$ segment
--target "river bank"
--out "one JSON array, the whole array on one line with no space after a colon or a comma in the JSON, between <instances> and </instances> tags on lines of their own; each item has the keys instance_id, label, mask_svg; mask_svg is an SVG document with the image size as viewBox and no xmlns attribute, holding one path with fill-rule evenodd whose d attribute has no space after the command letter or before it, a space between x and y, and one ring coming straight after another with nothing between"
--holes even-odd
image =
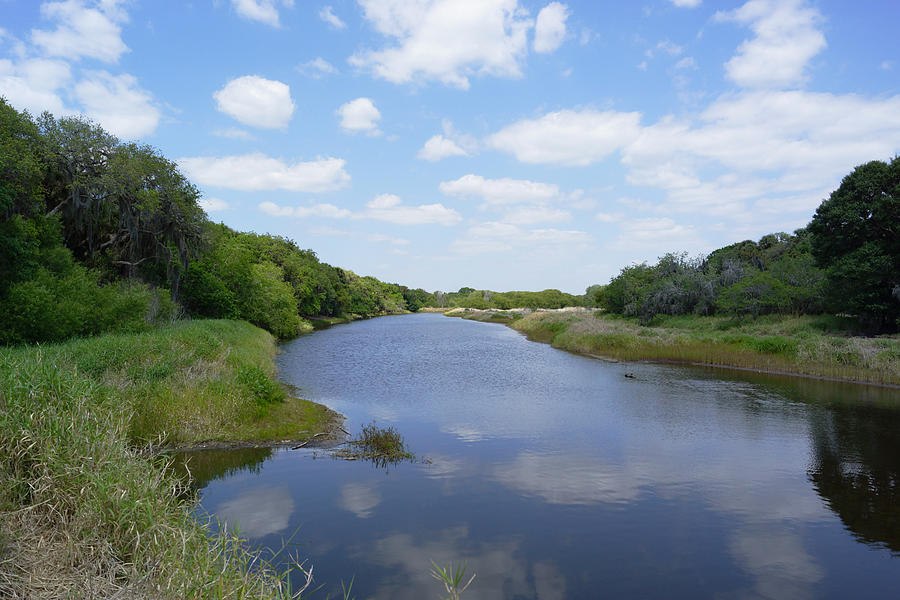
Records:
<instances>
[{"instance_id":1,"label":"river bank","mask_svg":"<svg viewBox=\"0 0 900 600\"><path fill-rule=\"evenodd\" d=\"M649 326L642 326L637 321L588 309L569 309L532 311L515 309L510 311L457 309L444 314L480 321L504 323L532 339L569 351L624 361L654 361L752 370L757 371L890 386L900 386L900 335L868 337L851 335L839 319L825 315L797 317L778 315L739 320L726 317L660 317Z\"/></svg>"},{"instance_id":2,"label":"river bank","mask_svg":"<svg viewBox=\"0 0 900 600\"><path fill-rule=\"evenodd\" d=\"M193 519L182 497L185 484L165 468L165 459L154 452L160 448L219 445L284 444L337 434L342 417L323 406L293 397L274 378L275 338L244 321L190 321L142 334L107 335L50 345L0 349L0 470L4 483L0 492L0 596L14 598L85 596L268 598L290 596L287 580L258 561L230 531L210 537L207 528Z\"/></svg>"}]
</instances>

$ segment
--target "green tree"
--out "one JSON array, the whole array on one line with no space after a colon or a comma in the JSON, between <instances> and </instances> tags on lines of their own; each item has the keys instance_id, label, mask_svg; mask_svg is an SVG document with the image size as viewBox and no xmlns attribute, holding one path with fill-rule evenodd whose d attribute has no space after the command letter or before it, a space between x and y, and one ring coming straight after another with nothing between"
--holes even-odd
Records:
<instances>
[{"instance_id":1,"label":"green tree","mask_svg":"<svg viewBox=\"0 0 900 600\"><path fill-rule=\"evenodd\" d=\"M808 229L811 236L812 252L817 264L826 271L825 289L829 303L834 310L858 315L863 323L877 330L896 330L900 324L900 228L900 157L896 157L888 164L882 161L873 161L857 167L843 179L840 186L819 206Z\"/></svg>"}]
</instances>

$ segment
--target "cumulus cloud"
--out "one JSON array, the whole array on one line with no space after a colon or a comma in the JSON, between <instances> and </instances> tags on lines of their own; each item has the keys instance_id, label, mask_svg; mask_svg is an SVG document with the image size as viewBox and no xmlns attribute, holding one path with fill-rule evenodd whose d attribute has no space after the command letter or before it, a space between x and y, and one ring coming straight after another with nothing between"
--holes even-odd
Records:
<instances>
[{"instance_id":1,"label":"cumulus cloud","mask_svg":"<svg viewBox=\"0 0 900 600\"><path fill-rule=\"evenodd\" d=\"M0 59L0 89L5 97L12 105L21 110L27 110L36 116L46 110L58 115L68 112L59 93L60 88L68 84L71 78L71 69L67 63L55 60L41 59L30 59L15 63L7 59Z\"/></svg>"},{"instance_id":2,"label":"cumulus cloud","mask_svg":"<svg viewBox=\"0 0 900 600\"><path fill-rule=\"evenodd\" d=\"M47 2L41 5L40 11L43 18L58 23L55 30L32 29L31 36L33 43L46 55L75 60L85 57L112 63L117 62L122 54L130 50L122 40L120 23L128 18L115 2L101 2L95 7L89 7L81 0L67 0L59 2Z\"/></svg>"},{"instance_id":3,"label":"cumulus cloud","mask_svg":"<svg viewBox=\"0 0 900 600\"><path fill-rule=\"evenodd\" d=\"M318 14L321 19L336 29L342 29L346 28L346 24L336 15L335 15L331 6L324 6L319 12Z\"/></svg>"},{"instance_id":4,"label":"cumulus cloud","mask_svg":"<svg viewBox=\"0 0 900 600\"><path fill-rule=\"evenodd\" d=\"M427 140L424 145L417 154L418 158L434 162L438 161L444 158L455 156L468 156L468 153L452 140L446 138L440 134L436 134Z\"/></svg>"},{"instance_id":5,"label":"cumulus cloud","mask_svg":"<svg viewBox=\"0 0 900 600\"><path fill-rule=\"evenodd\" d=\"M266 214L273 216L291 216L301 218L313 216L332 218L346 218L351 216L351 211L340 208L332 204L325 203L308 206L291 207L278 205L270 201L265 201L259 204L259 209Z\"/></svg>"},{"instance_id":6,"label":"cumulus cloud","mask_svg":"<svg viewBox=\"0 0 900 600\"><path fill-rule=\"evenodd\" d=\"M494 179L487 179L479 175L469 174L452 181L442 182L439 186L441 192L447 195L462 197L477 197L481 199L488 205L503 205L523 203L542 203L557 197L560 193L557 185L508 178Z\"/></svg>"},{"instance_id":7,"label":"cumulus cloud","mask_svg":"<svg viewBox=\"0 0 900 600\"><path fill-rule=\"evenodd\" d=\"M805 70L808 62L827 46L824 36L816 27L822 22L822 15L814 8L808 6L806 0L751 0L734 11L716 13L716 19L722 21L731 21L750 26L756 37L745 41L739 46L737 54L725 64L726 76L740 86L754 88L781 88L801 85L806 79Z\"/></svg>"},{"instance_id":8,"label":"cumulus cloud","mask_svg":"<svg viewBox=\"0 0 900 600\"><path fill-rule=\"evenodd\" d=\"M226 210L229 210L233 207L227 201L217 198L211 197L209 198L202 198L198 201L198 205L206 212L210 212Z\"/></svg>"},{"instance_id":9,"label":"cumulus cloud","mask_svg":"<svg viewBox=\"0 0 900 600\"><path fill-rule=\"evenodd\" d=\"M283 129L288 125L295 109L288 84L252 75L237 78L230 81L221 89L213 94L218 110L246 125L268 129Z\"/></svg>"},{"instance_id":10,"label":"cumulus cloud","mask_svg":"<svg viewBox=\"0 0 900 600\"><path fill-rule=\"evenodd\" d=\"M293 0L282 0L279 2L276 0L232 0L232 4L237 14L244 18L266 24L275 27L280 27L280 19L277 5L280 4L289 8L294 4Z\"/></svg>"},{"instance_id":11,"label":"cumulus cloud","mask_svg":"<svg viewBox=\"0 0 900 600\"><path fill-rule=\"evenodd\" d=\"M467 198L476 198L482 201L479 209L500 211L501 217L497 222L507 225L535 225L541 223L557 223L571 220L571 214L566 210L556 207L553 203L565 200L557 185L531 181L506 178L488 179L478 175L469 174L452 181L441 182L439 189L446 195ZM569 197L580 201L582 191L578 190Z\"/></svg>"},{"instance_id":12,"label":"cumulus cloud","mask_svg":"<svg viewBox=\"0 0 900 600\"><path fill-rule=\"evenodd\" d=\"M535 52L542 53L549 53L558 49L565 39L566 31L566 21L569 15L568 6L559 2L551 2L538 13L535 28L533 47Z\"/></svg>"},{"instance_id":13,"label":"cumulus cloud","mask_svg":"<svg viewBox=\"0 0 900 600\"><path fill-rule=\"evenodd\" d=\"M694 8L698 6L702 3L702 0L669 0L672 4L678 7Z\"/></svg>"},{"instance_id":14,"label":"cumulus cloud","mask_svg":"<svg viewBox=\"0 0 900 600\"><path fill-rule=\"evenodd\" d=\"M380 135L381 133L377 126L377 122L381 117L381 113L375 106L372 100L368 98L362 97L348 102L344 104L337 110L337 114L341 117L340 127L347 133L352 133L363 132L369 135Z\"/></svg>"},{"instance_id":15,"label":"cumulus cloud","mask_svg":"<svg viewBox=\"0 0 900 600\"><path fill-rule=\"evenodd\" d=\"M521 162L580 166L598 163L615 150L619 150L629 184L653 187L666 191L665 209L728 217L735 220L761 218L754 204L766 200L760 207L779 205L783 212L808 213L852 167L875 157L891 157L900 145L900 96L873 99L860 96L794 91L755 90L720 96L698 114L679 117L668 116L642 127L638 113L579 111L562 111L519 121L486 138L487 145L514 154Z\"/></svg>"},{"instance_id":16,"label":"cumulus cloud","mask_svg":"<svg viewBox=\"0 0 900 600\"><path fill-rule=\"evenodd\" d=\"M462 218L459 213L438 203L432 204L412 206L405 206L397 195L390 194L380 194L367 203L365 211L359 217L366 218L404 225L437 224L448 226L460 222Z\"/></svg>"},{"instance_id":17,"label":"cumulus cloud","mask_svg":"<svg viewBox=\"0 0 900 600\"><path fill-rule=\"evenodd\" d=\"M566 110L549 113L537 119L523 119L487 137L486 144L490 147L514 154L518 160L528 163L551 163L582 166L597 162L636 139L640 132L640 114L636 112L599 111L588 109L580 111Z\"/></svg>"},{"instance_id":18,"label":"cumulus cloud","mask_svg":"<svg viewBox=\"0 0 900 600\"><path fill-rule=\"evenodd\" d=\"M85 78L77 83L74 89L74 94L84 108L85 114L99 123L112 134L124 139L135 139L151 134L158 126L161 116L159 109L154 106L151 95L139 87L136 78L128 74L114 76L104 71L92 71L87 73Z\"/></svg>"},{"instance_id":19,"label":"cumulus cloud","mask_svg":"<svg viewBox=\"0 0 900 600\"><path fill-rule=\"evenodd\" d=\"M418 158L434 162L453 156L470 156L477 151L477 142L472 136L461 134L454 130L452 123L448 120L442 122L443 134L437 134L428 139L417 155Z\"/></svg>"},{"instance_id":20,"label":"cumulus cloud","mask_svg":"<svg viewBox=\"0 0 900 600\"><path fill-rule=\"evenodd\" d=\"M472 75L517 77L521 75L520 62L527 52L527 33L533 22L519 9L517 0L423 0L416 2L399 2L395 0L359 0L365 19L381 34L391 39L395 43L382 49L359 52L349 59L353 66L369 69L377 77L396 83L433 80L462 89L468 89Z\"/></svg>"},{"instance_id":21,"label":"cumulus cloud","mask_svg":"<svg viewBox=\"0 0 900 600\"><path fill-rule=\"evenodd\" d=\"M338 73L338 69L321 57L318 57L314 59L302 64L297 67L297 70L304 74L314 78L321 78L327 75Z\"/></svg>"},{"instance_id":22,"label":"cumulus cloud","mask_svg":"<svg viewBox=\"0 0 900 600\"><path fill-rule=\"evenodd\" d=\"M327 158L305 162L301 161L289 162L257 152L248 154L219 157L185 157L177 160L180 167L191 179L201 185L248 191L268 191L279 190L315 193L335 190L346 186L350 180L350 175L344 170L345 160L336 158Z\"/></svg>"}]
</instances>

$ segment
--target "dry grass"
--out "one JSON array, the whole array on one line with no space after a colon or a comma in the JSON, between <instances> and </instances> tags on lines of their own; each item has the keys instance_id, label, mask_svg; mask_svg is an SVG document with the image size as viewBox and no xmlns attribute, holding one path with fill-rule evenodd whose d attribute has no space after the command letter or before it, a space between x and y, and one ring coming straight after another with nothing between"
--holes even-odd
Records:
<instances>
[{"instance_id":1,"label":"dry grass","mask_svg":"<svg viewBox=\"0 0 900 600\"><path fill-rule=\"evenodd\" d=\"M900 340L898 336L864 337L847 335L839 323L824 317L802 317L776 316L745 321L716 317L682 317L662 319L654 326L645 327L632 320L596 313L575 312L569 313L538 312L512 322L511 326L538 341L546 342L562 349L624 360L654 360L726 366L881 384L900 385Z\"/></svg>"}]
</instances>

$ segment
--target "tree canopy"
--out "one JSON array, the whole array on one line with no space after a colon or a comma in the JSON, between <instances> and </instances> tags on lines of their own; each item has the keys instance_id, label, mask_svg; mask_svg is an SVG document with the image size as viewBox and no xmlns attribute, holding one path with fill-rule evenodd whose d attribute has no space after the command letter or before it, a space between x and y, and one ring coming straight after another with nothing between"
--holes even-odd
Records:
<instances>
[{"instance_id":1,"label":"tree canopy","mask_svg":"<svg viewBox=\"0 0 900 600\"><path fill-rule=\"evenodd\" d=\"M816 262L826 273L826 294L831 310L858 315L873 328L879 330L897 330L900 317L900 157L895 157L889 164L882 161L873 161L857 167L843 179L840 186L818 208L809 226L812 244L812 252Z\"/></svg>"}]
</instances>

